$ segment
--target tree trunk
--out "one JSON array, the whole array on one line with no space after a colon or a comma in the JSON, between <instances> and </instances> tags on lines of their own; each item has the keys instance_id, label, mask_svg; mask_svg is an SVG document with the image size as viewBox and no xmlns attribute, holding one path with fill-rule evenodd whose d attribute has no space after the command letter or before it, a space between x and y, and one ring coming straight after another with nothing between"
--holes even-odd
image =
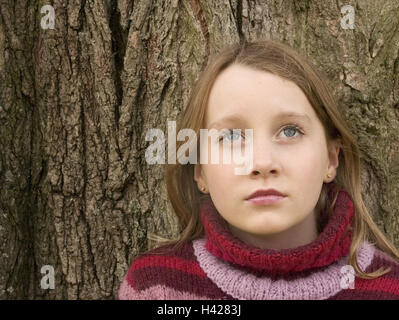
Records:
<instances>
[{"instance_id":1,"label":"tree trunk","mask_svg":"<svg viewBox=\"0 0 399 320\"><path fill-rule=\"evenodd\" d=\"M136 1L126 0L54 0L50 1L0 0L0 299L114 299L120 284L134 257L148 247L147 233L152 232L166 236L175 236L178 231L177 221L168 202L162 177L163 165L148 165L145 160L145 150L151 143L144 140L147 129L158 128L167 133L167 120L177 120L189 97L190 91L210 55L216 53L225 45L245 39L271 38L284 41L309 57L328 77L339 101L341 109L357 137L364 155L364 196L380 226L399 247L399 130L399 3L395 0L354 2L348 1L231 0L227 1L183 0ZM353 4L355 19L354 29L343 29L341 7L347 4ZM49 4L55 9L54 29L43 29L41 7ZM52 266L54 270L54 289L42 287L43 266Z\"/></svg>"}]
</instances>

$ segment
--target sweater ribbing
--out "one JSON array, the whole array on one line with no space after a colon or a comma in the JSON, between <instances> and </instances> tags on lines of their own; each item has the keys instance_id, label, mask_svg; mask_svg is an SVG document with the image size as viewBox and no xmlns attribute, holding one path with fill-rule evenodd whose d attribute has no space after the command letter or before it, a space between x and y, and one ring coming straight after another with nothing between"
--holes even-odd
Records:
<instances>
[{"instance_id":1,"label":"sweater ribbing","mask_svg":"<svg viewBox=\"0 0 399 320\"><path fill-rule=\"evenodd\" d=\"M201 238L188 242L177 248L167 245L139 255L133 262L120 287L117 299L140 299L193 300L207 299L216 300L257 299L265 300L280 299L306 299L351 300L364 299L399 300L399 263L367 241L362 242L357 255L360 268L366 272L372 272L381 268L392 267L390 272L375 279L361 279L355 276L353 280L353 289L347 286L349 277L342 272L342 268L348 265L349 247L351 236L351 225L353 221L353 203L347 192L341 191L339 195L331 217L323 231L316 240L306 246L282 251L270 250L262 250L249 246L234 238L217 215L217 211L205 211L213 207L208 204L202 207L202 214L205 231L205 235Z\"/></svg>"},{"instance_id":2,"label":"sweater ribbing","mask_svg":"<svg viewBox=\"0 0 399 320\"><path fill-rule=\"evenodd\" d=\"M337 261L321 271L315 271L308 276L289 280L283 277L275 279L268 277L258 277L252 274L236 268L230 264L222 260L218 259L205 248L205 239L198 239L193 242L194 251L200 265L210 279L220 288L225 292L237 299L244 300L318 300L327 299L342 290L346 283L343 273L341 272L342 268L348 264L348 257L344 256ZM365 241L360 248L358 255L359 265L363 271L370 265L374 254L374 247Z\"/></svg>"}]
</instances>

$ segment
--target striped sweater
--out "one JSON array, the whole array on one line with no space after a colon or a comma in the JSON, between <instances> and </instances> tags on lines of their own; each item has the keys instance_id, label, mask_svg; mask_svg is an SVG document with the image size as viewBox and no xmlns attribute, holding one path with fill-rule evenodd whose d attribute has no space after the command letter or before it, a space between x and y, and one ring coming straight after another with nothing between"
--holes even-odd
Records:
<instances>
[{"instance_id":1,"label":"striped sweater","mask_svg":"<svg viewBox=\"0 0 399 320\"><path fill-rule=\"evenodd\" d=\"M201 210L201 218L205 232L203 237L186 243L176 249L169 245L165 245L140 255L134 260L120 287L116 298L122 300L156 300L160 299L171 300L195 300L199 299L220 300L306 300L343 299L347 300L366 299L380 299L399 300L399 263L367 241L363 241L357 254L359 266L366 272L376 271L381 267L392 267L390 272L375 279L363 279L356 277L353 269L348 263L349 249L352 237L354 209L353 203L347 191L340 190L332 213L318 237L312 242L306 245L291 249L276 250L262 249L248 245L232 235L225 221L217 211L210 198L203 202Z\"/></svg>"}]
</instances>

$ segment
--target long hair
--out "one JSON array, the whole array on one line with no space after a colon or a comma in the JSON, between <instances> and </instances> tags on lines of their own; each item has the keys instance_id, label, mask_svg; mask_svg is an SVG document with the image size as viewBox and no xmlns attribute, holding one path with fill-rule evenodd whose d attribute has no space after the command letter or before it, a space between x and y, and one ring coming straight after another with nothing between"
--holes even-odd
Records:
<instances>
[{"instance_id":1,"label":"long hair","mask_svg":"<svg viewBox=\"0 0 399 320\"><path fill-rule=\"evenodd\" d=\"M358 277L366 279L373 279L389 272L391 268L385 269L381 268L371 273L364 273L358 264L357 257L357 252L362 241L368 241L395 259L399 260L399 252L395 247L379 229L373 220L363 201L361 193L361 153L356 141L343 117L324 77L310 62L290 47L282 43L270 40L259 40L230 45L210 59L210 61L195 84L188 102L177 125L177 131L186 128L192 128L199 138L200 129L204 127L204 118L210 92L217 76L225 69L233 64L238 64L262 71L268 72L293 82L304 92L315 111L324 128L328 147L333 139L339 139L341 143L341 151L339 155L339 165L334 182L337 186L333 196L333 201L328 201L328 186L324 182L316 209L319 214L317 222L329 220L340 189L347 191L354 203L354 220L353 235L349 253L348 263L353 267ZM187 242L204 235L204 232L200 217L200 205L205 195L199 191L194 180L194 163L182 164L165 164L165 181L169 199L178 218L180 227L180 234L177 238L164 241L156 235L150 235L149 239L156 240L160 244L173 244L175 248ZM185 142L177 141L176 150ZM199 144L197 140L197 152Z\"/></svg>"}]
</instances>

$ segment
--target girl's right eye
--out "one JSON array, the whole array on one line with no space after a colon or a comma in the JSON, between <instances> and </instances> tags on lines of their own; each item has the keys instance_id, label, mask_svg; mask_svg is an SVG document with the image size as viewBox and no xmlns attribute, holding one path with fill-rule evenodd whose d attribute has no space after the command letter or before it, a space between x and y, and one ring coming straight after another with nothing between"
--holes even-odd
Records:
<instances>
[{"instance_id":1,"label":"girl's right eye","mask_svg":"<svg viewBox=\"0 0 399 320\"><path fill-rule=\"evenodd\" d=\"M241 137L240 132L241 131L235 132L233 130L229 129L227 130L223 133L221 135L219 139L218 140L219 142L223 140L225 137L228 140L230 140L231 137L234 136L238 138Z\"/></svg>"}]
</instances>

